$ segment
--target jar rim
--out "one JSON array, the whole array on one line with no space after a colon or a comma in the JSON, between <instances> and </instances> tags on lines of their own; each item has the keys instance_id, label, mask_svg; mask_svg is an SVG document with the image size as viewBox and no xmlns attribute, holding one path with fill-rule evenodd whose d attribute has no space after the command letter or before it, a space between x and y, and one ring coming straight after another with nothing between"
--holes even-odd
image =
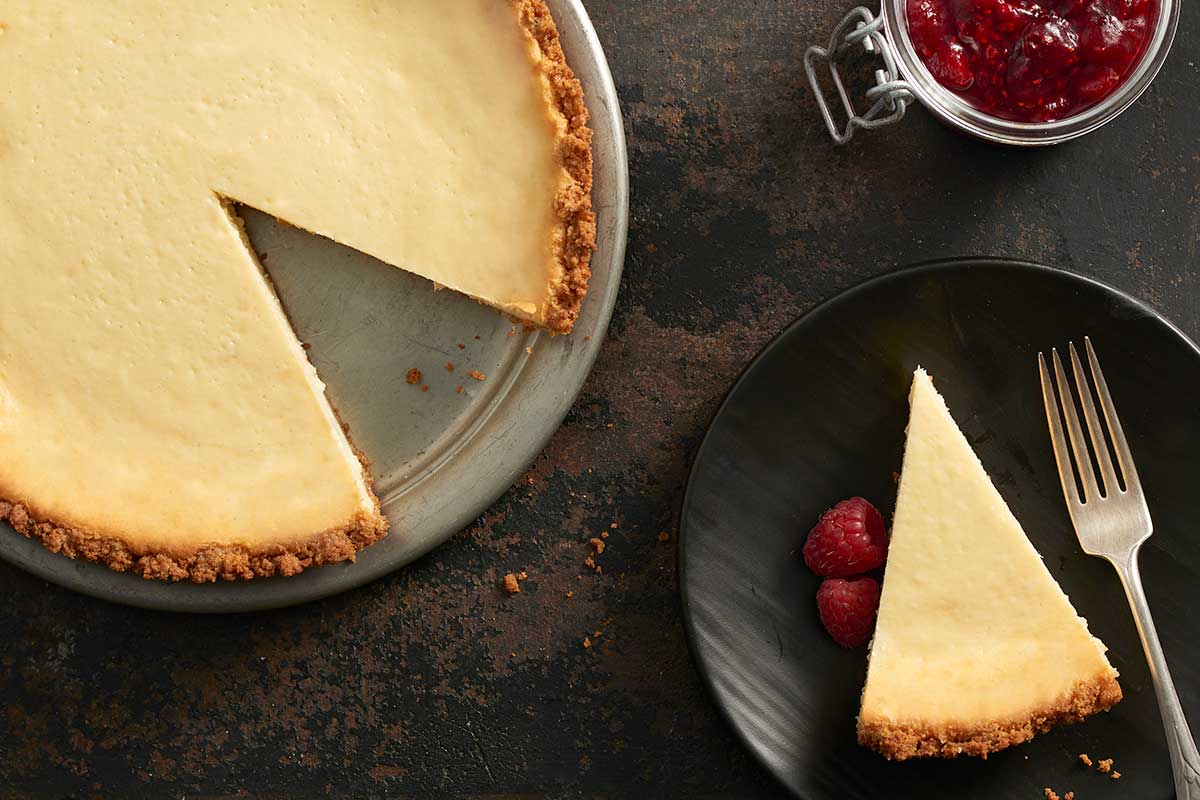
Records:
<instances>
[{"instance_id":1,"label":"jar rim","mask_svg":"<svg viewBox=\"0 0 1200 800\"><path fill-rule=\"evenodd\" d=\"M909 35L906 10L907 0L881 0L885 34L894 51L898 68L911 86L913 94L936 116L945 122L982 139L1004 144L1030 146L1055 144L1084 135L1107 123L1131 106L1157 75L1169 52L1178 24L1181 0L1159 0L1158 14L1148 42L1137 65L1113 92L1099 102L1063 119L1046 122L1022 122L991 115L975 107L936 81L918 55Z\"/></svg>"}]
</instances>

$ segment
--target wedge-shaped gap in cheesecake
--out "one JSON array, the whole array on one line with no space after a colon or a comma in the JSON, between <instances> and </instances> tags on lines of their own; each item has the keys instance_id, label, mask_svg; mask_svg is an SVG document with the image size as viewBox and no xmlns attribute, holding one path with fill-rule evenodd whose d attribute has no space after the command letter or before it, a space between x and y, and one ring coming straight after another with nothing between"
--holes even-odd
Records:
<instances>
[{"instance_id":1,"label":"wedge-shaped gap in cheesecake","mask_svg":"<svg viewBox=\"0 0 1200 800\"><path fill-rule=\"evenodd\" d=\"M355 280L338 281L331 294L329 287L330 279L345 275L350 268L339 263L338 270L324 270L322 285L315 287L296 272L304 268L289 260L272 264L251 239L243 210L258 211L254 207L215 191L216 197L239 235L246 254L257 267L260 274L320 383L327 403L355 453L368 469L371 463L368 453L361 449L370 443L359 442L354 434L357 411L353 389L341 385L339 370L318 370L311 352L311 341L326 338L343 341L343 335L336 328L347 322L338 314L318 314L312 308L318 305L337 307L348 302L347 293L355 293L354 305L371 304L371 312L353 314L359 321L353 321L345 327L361 330L368 320L385 313L387 300L370 288L361 288ZM359 253L333 240L302 228L266 212L257 212L278 226L289 229L293 235L319 240L329 246ZM361 261L390 278L396 278L405 273L364 254ZM332 303L299 296L298 291L336 296ZM276 280L272 270L284 273L281 280ZM281 286L289 286L289 291L281 291Z\"/></svg>"}]
</instances>

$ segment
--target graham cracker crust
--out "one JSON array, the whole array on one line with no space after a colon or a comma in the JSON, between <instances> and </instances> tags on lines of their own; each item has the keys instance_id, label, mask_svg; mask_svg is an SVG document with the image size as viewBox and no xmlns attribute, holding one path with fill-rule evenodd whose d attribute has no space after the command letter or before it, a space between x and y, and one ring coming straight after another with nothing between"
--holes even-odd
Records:
<instances>
[{"instance_id":1,"label":"graham cracker crust","mask_svg":"<svg viewBox=\"0 0 1200 800\"><path fill-rule=\"evenodd\" d=\"M903 760L916 757L934 757L951 758L960 755L976 756L986 759L989 754L1029 740L1038 733L1045 733L1057 725L1078 722L1089 716L1106 710L1122 699L1122 691L1114 676L1104 675L1078 684L1059 701L1041 709L1036 709L1024 717L1006 721L998 721L971 727L903 724L885 720L858 721L858 742L892 760Z\"/></svg>"},{"instance_id":2,"label":"graham cracker crust","mask_svg":"<svg viewBox=\"0 0 1200 800\"><path fill-rule=\"evenodd\" d=\"M537 63L548 83L551 106L566 123L557 143L558 156L568 177L555 195L554 206L560 225L554 241L557 258L563 273L551 296L543 324L553 333L570 333L576 320L590 280L590 257L596 246L596 227L591 198L593 180L592 133L582 87L568 63L562 49L557 28L544 0L511 0L517 19L537 46L540 56Z\"/></svg>"},{"instance_id":3,"label":"graham cracker crust","mask_svg":"<svg viewBox=\"0 0 1200 800\"><path fill-rule=\"evenodd\" d=\"M386 537L389 523L382 514L379 500L372 490L367 458L354 448L363 469L364 479L374 507L370 514L359 512L343 526L323 531L299 542L271 544L259 547L208 544L187 550L158 549L138 551L119 536L57 522L21 503L0 496L0 522L6 522L23 535L36 540L53 553L100 563L118 572L130 571L148 580L187 581L198 583L294 575L310 567L356 560L356 552Z\"/></svg>"}]
</instances>

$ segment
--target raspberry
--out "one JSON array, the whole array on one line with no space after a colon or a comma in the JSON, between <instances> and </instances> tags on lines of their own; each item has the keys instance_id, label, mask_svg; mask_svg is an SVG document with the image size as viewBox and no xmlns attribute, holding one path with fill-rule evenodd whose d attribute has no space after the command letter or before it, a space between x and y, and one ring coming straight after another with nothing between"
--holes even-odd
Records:
<instances>
[{"instance_id":1,"label":"raspberry","mask_svg":"<svg viewBox=\"0 0 1200 800\"><path fill-rule=\"evenodd\" d=\"M817 524L809 533L802 552L805 563L815 574L826 577L848 577L875 569L883 565L886 556L888 540L882 515L872 504L859 496L841 502L823 514Z\"/></svg>"},{"instance_id":2,"label":"raspberry","mask_svg":"<svg viewBox=\"0 0 1200 800\"><path fill-rule=\"evenodd\" d=\"M858 578L849 580L838 578L826 578L819 587L816 599L821 622L834 641L846 648L855 648L867 642L873 630L880 597L879 583L870 578Z\"/></svg>"}]
</instances>

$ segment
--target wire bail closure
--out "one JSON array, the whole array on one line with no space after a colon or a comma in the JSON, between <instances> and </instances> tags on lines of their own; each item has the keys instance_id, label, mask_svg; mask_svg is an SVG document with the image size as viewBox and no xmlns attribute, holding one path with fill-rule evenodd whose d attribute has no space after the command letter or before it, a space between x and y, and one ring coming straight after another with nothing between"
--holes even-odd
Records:
<instances>
[{"instance_id":1,"label":"wire bail closure","mask_svg":"<svg viewBox=\"0 0 1200 800\"><path fill-rule=\"evenodd\" d=\"M911 85L900 77L891 46L882 30L884 19L882 14L878 17L860 5L848 13L833 30L828 47L809 46L804 53L804 69L829 133L836 144L843 145L850 141L856 129L877 129L901 120L914 96ZM857 113L839 73L838 64L853 47L860 44L866 52L879 54L883 61L883 68L874 71L876 85L866 91L866 98L873 103L863 115ZM816 69L818 64L827 64L848 119L844 128L839 130L823 93Z\"/></svg>"}]
</instances>

